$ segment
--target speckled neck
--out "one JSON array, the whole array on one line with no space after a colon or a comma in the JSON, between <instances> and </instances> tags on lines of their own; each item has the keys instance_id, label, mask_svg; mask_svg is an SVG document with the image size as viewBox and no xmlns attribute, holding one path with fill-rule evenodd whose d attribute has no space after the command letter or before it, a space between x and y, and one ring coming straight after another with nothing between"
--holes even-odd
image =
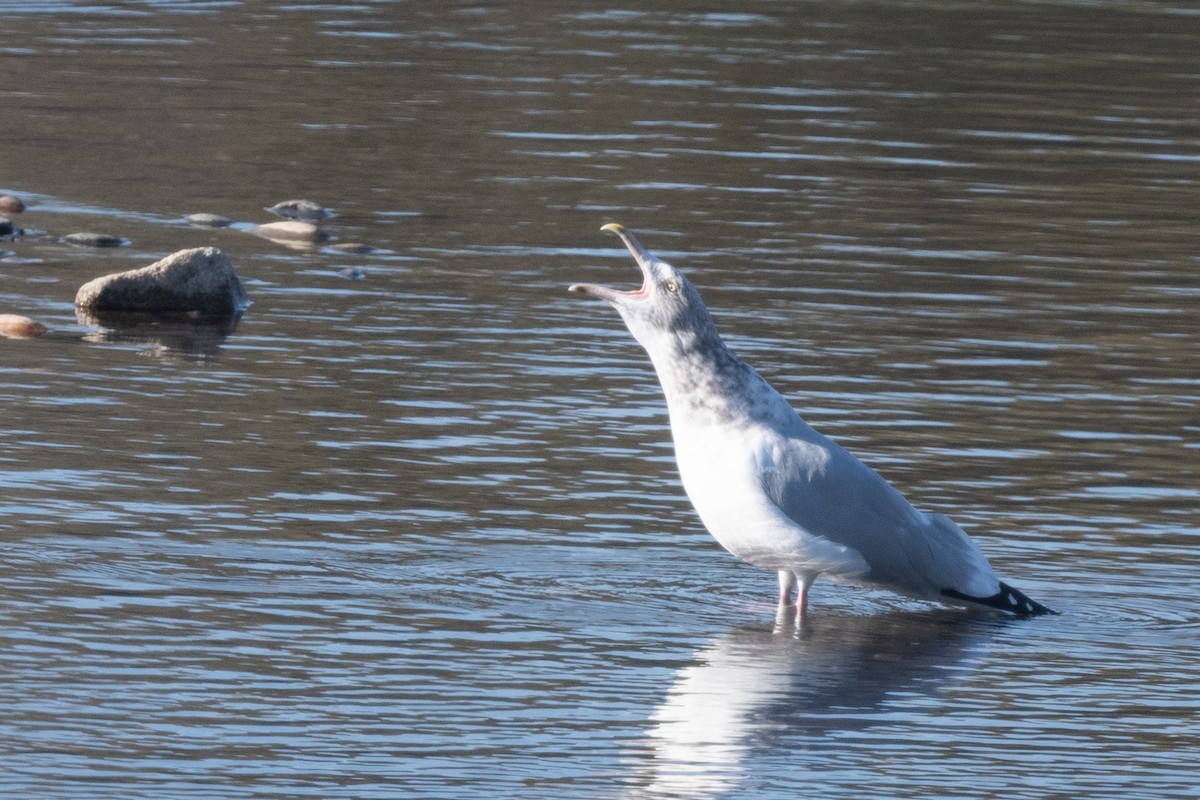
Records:
<instances>
[{"instance_id":1,"label":"speckled neck","mask_svg":"<svg viewBox=\"0 0 1200 800\"><path fill-rule=\"evenodd\" d=\"M673 346L650 354L667 400L672 421L697 425L710 424L730 424L743 420L747 421L764 412L766 395L774 393L755 371L728 348L713 327L703 331L678 333L670 342Z\"/></svg>"}]
</instances>

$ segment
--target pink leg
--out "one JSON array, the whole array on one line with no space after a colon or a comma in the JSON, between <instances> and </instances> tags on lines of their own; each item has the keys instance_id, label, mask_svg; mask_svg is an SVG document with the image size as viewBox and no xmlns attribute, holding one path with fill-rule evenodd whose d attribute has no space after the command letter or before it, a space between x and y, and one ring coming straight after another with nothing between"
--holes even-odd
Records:
<instances>
[{"instance_id":1,"label":"pink leg","mask_svg":"<svg viewBox=\"0 0 1200 800\"><path fill-rule=\"evenodd\" d=\"M817 576L815 573L808 573L797 576L798 590L796 605L799 618L806 617L808 610L808 597L809 589Z\"/></svg>"},{"instance_id":2,"label":"pink leg","mask_svg":"<svg viewBox=\"0 0 1200 800\"><path fill-rule=\"evenodd\" d=\"M790 604L791 591L797 584L797 579L794 573L789 570L778 570L779 592L779 606L784 607Z\"/></svg>"}]
</instances>

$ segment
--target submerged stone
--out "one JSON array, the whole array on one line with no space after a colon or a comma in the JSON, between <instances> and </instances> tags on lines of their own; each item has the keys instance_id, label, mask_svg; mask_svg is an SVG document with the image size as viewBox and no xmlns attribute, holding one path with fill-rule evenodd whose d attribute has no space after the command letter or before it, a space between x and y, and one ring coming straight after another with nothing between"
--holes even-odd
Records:
<instances>
[{"instance_id":1,"label":"submerged stone","mask_svg":"<svg viewBox=\"0 0 1200 800\"><path fill-rule=\"evenodd\" d=\"M352 254L363 255L372 253L376 249L367 244L356 242L340 242L329 245L330 248L343 252Z\"/></svg>"},{"instance_id":2,"label":"submerged stone","mask_svg":"<svg viewBox=\"0 0 1200 800\"><path fill-rule=\"evenodd\" d=\"M225 227L232 224L232 220L219 215L207 213L198 213L186 216L185 220L190 224L203 227Z\"/></svg>"},{"instance_id":3,"label":"submerged stone","mask_svg":"<svg viewBox=\"0 0 1200 800\"><path fill-rule=\"evenodd\" d=\"M12 314L0 314L0 335L7 338L18 339L34 338L45 334L48 330L45 326L28 317Z\"/></svg>"},{"instance_id":4,"label":"submerged stone","mask_svg":"<svg viewBox=\"0 0 1200 800\"><path fill-rule=\"evenodd\" d=\"M116 247L125 244L126 240L112 235L92 232L77 232L65 236L63 240L72 245L94 247Z\"/></svg>"},{"instance_id":5,"label":"submerged stone","mask_svg":"<svg viewBox=\"0 0 1200 800\"><path fill-rule=\"evenodd\" d=\"M78 308L93 311L116 311L166 313L171 312L193 312L214 316L229 316L239 314L248 303L248 298L227 256L216 248L206 247L179 251L146 267L101 277L84 284L78 291L74 302Z\"/></svg>"},{"instance_id":6,"label":"submerged stone","mask_svg":"<svg viewBox=\"0 0 1200 800\"><path fill-rule=\"evenodd\" d=\"M303 243L308 244L321 242L328 237L322 230L312 223L295 220L285 221L258 225L250 230L254 234L273 241L284 243Z\"/></svg>"},{"instance_id":7,"label":"submerged stone","mask_svg":"<svg viewBox=\"0 0 1200 800\"><path fill-rule=\"evenodd\" d=\"M289 219L317 221L335 216L334 212L313 201L305 199L295 199L281 202L273 206L263 209L271 213Z\"/></svg>"}]
</instances>

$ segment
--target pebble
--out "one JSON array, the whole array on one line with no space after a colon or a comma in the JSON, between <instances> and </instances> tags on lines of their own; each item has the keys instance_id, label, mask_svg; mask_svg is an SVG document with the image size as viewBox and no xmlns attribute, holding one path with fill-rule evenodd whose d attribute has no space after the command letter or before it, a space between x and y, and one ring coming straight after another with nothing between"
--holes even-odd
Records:
<instances>
[{"instance_id":1,"label":"pebble","mask_svg":"<svg viewBox=\"0 0 1200 800\"><path fill-rule=\"evenodd\" d=\"M304 199L297 199L280 202L273 206L263 209L271 213L289 219L316 221L330 218L335 216L334 212L313 201Z\"/></svg>"},{"instance_id":2,"label":"pebble","mask_svg":"<svg viewBox=\"0 0 1200 800\"><path fill-rule=\"evenodd\" d=\"M361 280L365 279L366 275L365 271L357 267L348 267L338 271L335 276L348 280Z\"/></svg>"},{"instance_id":3,"label":"pebble","mask_svg":"<svg viewBox=\"0 0 1200 800\"><path fill-rule=\"evenodd\" d=\"M67 243L80 246L99 247L116 247L125 244L127 241L119 237L104 234L89 232L79 232L66 235L64 239Z\"/></svg>"},{"instance_id":4,"label":"pebble","mask_svg":"<svg viewBox=\"0 0 1200 800\"><path fill-rule=\"evenodd\" d=\"M23 212L26 207L22 200L12 195L2 195L0 198L0 213L7 214L18 214Z\"/></svg>"},{"instance_id":5,"label":"pebble","mask_svg":"<svg viewBox=\"0 0 1200 800\"><path fill-rule=\"evenodd\" d=\"M231 225L233 221L230 219L219 215L207 213L199 213L186 216L185 220L190 224L203 227L225 227Z\"/></svg>"},{"instance_id":6,"label":"pebble","mask_svg":"<svg viewBox=\"0 0 1200 800\"><path fill-rule=\"evenodd\" d=\"M250 230L254 234L280 243L316 243L324 240L328 236L322 230L312 223L295 220L285 221L258 225Z\"/></svg>"},{"instance_id":7,"label":"pebble","mask_svg":"<svg viewBox=\"0 0 1200 800\"><path fill-rule=\"evenodd\" d=\"M374 252L375 248L363 243L353 242L346 242L342 243L336 243L329 245L329 248L347 253L362 255Z\"/></svg>"},{"instance_id":8,"label":"pebble","mask_svg":"<svg viewBox=\"0 0 1200 800\"><path fill-rule=\"evenodd\" d=\"M48 330L45 326L27 317L13 314L0 314L0 336L16 339L34 338L45 334Z\"/></svg>"}]
</instances>

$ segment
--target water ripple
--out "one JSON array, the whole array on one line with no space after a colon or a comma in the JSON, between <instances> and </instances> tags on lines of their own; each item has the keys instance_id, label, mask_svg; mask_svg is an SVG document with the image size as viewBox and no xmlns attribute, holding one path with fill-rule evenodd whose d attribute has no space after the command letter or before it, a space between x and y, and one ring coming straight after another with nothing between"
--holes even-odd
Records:
<instances>
[{"instance_id":1,"label":"water ripple","mask_svg":"<svg viewBox=\"0 0 1200 800\"><path fill-rule=\"evenodd\" d=\"M24 196L26 236L3 241L2 311L35 315L52 330L40 340L2 340L0 451L0 790L15 797L176 798L612 797L891 798L898 796L1192 798L1199 626L1189 590L1197 564L1195 245L1194 121L1186 114L1196 48L1177 28L1181 9L1058 2L863 10L829 2L705 12L397 3L252 5L163 1L137 5L2 3L7 34L3 193ZM666 410L650 365L610 308L569 298L570 282L635 283L637 268L597 227L618 219L695 280L730 342L820 428L860 454L922 507L960 521L1007 580L1063 613L1050 619L1002 621L819 580L809 624L776 613L774 577L728 558L702 529L677 481ZM79 322L71 302L76 285L186 247L213 245L228 252L255 303L234 326L119 331ZM246 234L273 201L306 194L337 209L328 246L292 250ZM133 244L112 252L66 248L60 235L109 228ZM230 229L198 230L182 220L198 210L231 216Z\"/></svg>"}]
</instances>

